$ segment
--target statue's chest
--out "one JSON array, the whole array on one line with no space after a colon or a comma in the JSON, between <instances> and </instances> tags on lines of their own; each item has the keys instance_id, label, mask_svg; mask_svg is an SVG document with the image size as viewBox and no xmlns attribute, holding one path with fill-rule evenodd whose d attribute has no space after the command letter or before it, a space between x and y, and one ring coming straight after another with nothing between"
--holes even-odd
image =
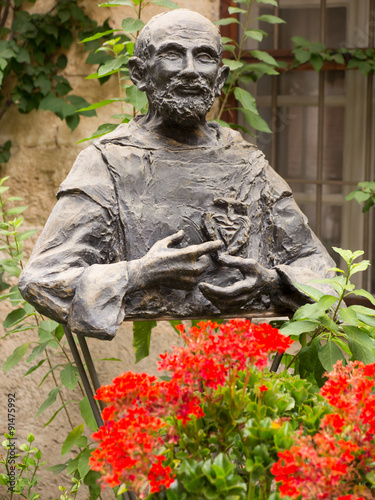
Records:
<instances>
[{"instance_id":1,"label":"statue's chest","mask_svg":"<svg viewBox=\"0 0 375 500\"><path fill-rule=\"evenodd\" d=\"M117 148L108 155L108 159L117 190L120 216L125 230L127 260L142 257L155 242L182 229L185 231L184 245L200 243L214 237L217 225L223 238L227 239L229 244L234 233L246 223L246 202L249 171L244 162L237 158L229 157L221 150L197 151L193 150L173 152L164 150L149 151L133 148L129 155L129 148ZM237 204L234 210L230 203L234 199L244 206L238 210Z\"/></svg>"}]
</instances>

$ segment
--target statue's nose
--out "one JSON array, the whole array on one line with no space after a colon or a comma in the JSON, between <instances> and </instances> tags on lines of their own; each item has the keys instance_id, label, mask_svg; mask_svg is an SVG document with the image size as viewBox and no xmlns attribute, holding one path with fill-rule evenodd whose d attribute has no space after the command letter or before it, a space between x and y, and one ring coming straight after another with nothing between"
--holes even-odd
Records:
<instances>
[{"instance_id":1,"label":"statue's nose","mask_svg":"<svg viewBox=\"0 0 375 500\"><path fill-rule=\"evenodd\" d=\"M193 54L188 52L186 55L184 68L182 69L180 73L182 76L189 77L197 77L198 73L195 67Z\"/></svg>"}]
</instances>

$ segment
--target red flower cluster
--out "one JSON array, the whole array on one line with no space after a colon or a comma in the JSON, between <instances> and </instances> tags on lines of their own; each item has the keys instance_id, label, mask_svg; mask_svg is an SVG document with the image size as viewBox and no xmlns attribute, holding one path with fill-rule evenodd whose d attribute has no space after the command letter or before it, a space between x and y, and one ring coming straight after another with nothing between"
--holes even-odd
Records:
<instances>
[{"instance_id":1,"label":"red flower cluster","mask_svg":"<svg viewBox=\"0 0 375 500\"><path fill-rule=\"evenodd\" d=\"M293 342L290 338L283 335L269 324L254 325L249 320L233 319L227 323L220 325L219 331L215 332L219 325L210 321L198 323L197 327L191 328L188 334L181 324L179 330L189 348L174 348L172 355L168 353L160 356L162 360L159 364L159 369L173 371L173 379L189 386L196 388L203 382L206 387L215 389L224 383L231 371L246 371L251 365L261 369L266 367L268 359L268 354L275 351L284 352Z\"/></svg>"},{"instance_id":2,"label":"red flower cluster","mask_svg":"<svg viewBox=\"0 0 375 500\"><path fill-rule=\"evenodd\" d=\"M375 395L373 389L375 385L375 364L365 366L360 362L351 362L345 367L340 360L328 376L328 380L321 390L321 395L337 410L333 413L326 415L321 422L321 430L314 436L304 436L302 429L297 433L294 446L289 450L278 454L280 460L272 466L272 472L281 483L280 494L294 498L353 500L362 500L373 497L366 487L358 491L358 485L366 480L366 474L372 470L375 457Z\"/></svg>"},{"instance_id":3,"label":"red flower cluster","mask_svg":"<svg viewBox=\"0 0 375 500\"><path fill-rule=\"evenodd\" d=\"M171 371L171 381L162 381L153 376L128 372L114 379L111 385L101 387L97 392L96 398L108 403L102 414L105 423L92 437L101 444L92 454L90 461L91 469L102 472L102 486L108 485L112 487L124 483L141 498L146 497L148 485L153 493L170 486L174 479L173 470L168 466L162 465L166 457L161 453L168 445L178 441L177 427L168 422L180 420L184 424L194 416L198 418L204 416L203 407L204 401L214 389L227 383L230 377L236 377L239 371L248 370L254 365L262 369L267 363L267 357L270 352L275 351L284 352L293 342L268 324L260 325L252 325L249 320L232 320L218 328L217 324L209 321L200 323L186 334L183 324L178 327L187 345L185 348L174 348L173 352L160 355L159 370ZM260 391L266 391L267 387L261 386Z\"/></svg>"}]
</instances>

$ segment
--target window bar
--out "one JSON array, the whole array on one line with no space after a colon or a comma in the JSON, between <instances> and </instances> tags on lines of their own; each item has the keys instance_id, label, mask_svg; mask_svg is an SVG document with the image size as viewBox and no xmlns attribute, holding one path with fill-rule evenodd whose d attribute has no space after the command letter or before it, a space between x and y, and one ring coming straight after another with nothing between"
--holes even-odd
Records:
<instances>
[{"instance_id":1,"label":"window bar","mask_svg":"<svg viewBox=\"0 0 375 500\"><path fill-rule=\"evenodd\" d=\"M271 149L271 165L276 171L277 169L277 108L279 81L280 75L274 75L272 78L272 86L271 109L271 128L272 132ZM275 23L273 29L274 39L273 46L274 50L278 50L279 46L279 24ZM279 17L279 6L274 8L274 15Z\"/></svg>"},{"instance_id":2,"label":"window bar","mask_svg":"<svg viewBox=\"0 0 375 500\"><path fill-rule=\"evenodd\" d=\"M316 190L316 222L315 231L318 238L321 238L322 228L322 214L323 192L323 184L320 182L323 178L323 164L324 142L324 121L325 99L325 73L322 69L319 74L319 87L318 110L318 133L317 156L317 180L318 182ZM321 0L320 5L320 42L324 44L325 36L326 5L326 0Z\"/></svg>"},{"instance_id":3,"label":"window bar","mask_svg":"<svg viewBox=\"0 0 375 500\"><path fill-rule=\"evenodd\" d=\"M372 162L372 150L373 132L372 128L373 118L373 75L369 74L367 77L366 86L366 113L365 136L365 173L364 177L365 181L370 181L373 175ZM372 214L369 212L365 212L364 217L363 250L364 250L367 258L370 258L372 254L372 242L370 236L370 227L372 220ZM374 47L374 34L375 12L375 0L369 0L368 47ZM371 272L366 271L364 275L364 282L367 289L371 289Z\"/></svg>"}]
</instances>

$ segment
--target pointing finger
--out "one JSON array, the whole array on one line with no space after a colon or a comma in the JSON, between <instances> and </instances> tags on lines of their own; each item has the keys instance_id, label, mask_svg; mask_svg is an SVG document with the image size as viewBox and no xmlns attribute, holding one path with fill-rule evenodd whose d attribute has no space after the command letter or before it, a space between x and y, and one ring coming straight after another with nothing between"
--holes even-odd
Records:
<instances>
[{"instance_id":1,"label":"pointing finger","mask_svg":"<svg viewBox=\"0 0 375 500\"><path fill-rule=\"evenodd\" d=\"M176 233L167 237L162 240L161 240L167 247L180 243L184 237L185 234L183 230L181 230Z\"/></svg>"},{"instance_id":2,"label":"pointing finger","mask_svg":"<svg viewBox=\"0 0 375 500\"><path fill-rule=\"evenodd\" d=\"M239 281L234 284L227 287L221 287L204 282L199 284L199 288L202 293L208 297L211 297L219 299L229 299L243 294L252 292L254 287L254 280L242 280L244 281Z\"/></svg>"},{"instance_id":3,"label":"pointing finger","mask_svg":"<svg viewBox=\"0 0 375 500\"><path fill-rule=\"evenodd\" d=\"M223 254L218 256L218 262L228 267L232 267L240 269L246 271L256 271L260 266L254 259L250 259L234 256L227 254Z\"/></svg>"},{"instance_id":4,"label":"pointing finger","mask_svg":"<svg viewBox=\"0 0 375 500\"><path fill-rule=\"evenodd\" d=\"M196 253L197 258L198 258L203 255L212 252L214 252L224 247L224 243L220 240L216 240L214 241L206 242L198 245L194 245L187 248L190 249Z\"/></svg>"}]
</instances>

